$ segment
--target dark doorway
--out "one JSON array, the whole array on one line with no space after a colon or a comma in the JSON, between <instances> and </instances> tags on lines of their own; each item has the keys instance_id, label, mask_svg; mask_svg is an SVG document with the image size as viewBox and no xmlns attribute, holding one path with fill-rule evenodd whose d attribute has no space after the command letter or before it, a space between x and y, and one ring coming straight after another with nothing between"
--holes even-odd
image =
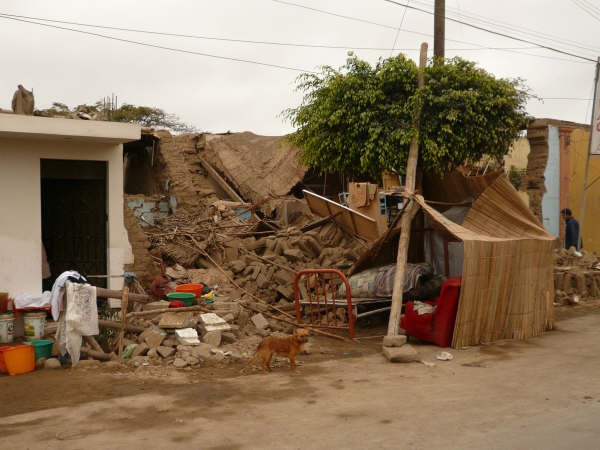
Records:
<instances>
[{"instance_id":1,"label":"dark doorway","mask_svg":"<svg viewBox=\"0 0 600 450\"><path fill-rule=\"evenodd\" d=\"M49 289L58 275L67 270L75 270L84 275L97 274L107 274L107 162L94 161L48 160L42 159L41 165L42 242L45 247L52 276L42 281L45 290ZM89 280L98 286L106 287L106 279Z\"/></svg>"}]
</instances>

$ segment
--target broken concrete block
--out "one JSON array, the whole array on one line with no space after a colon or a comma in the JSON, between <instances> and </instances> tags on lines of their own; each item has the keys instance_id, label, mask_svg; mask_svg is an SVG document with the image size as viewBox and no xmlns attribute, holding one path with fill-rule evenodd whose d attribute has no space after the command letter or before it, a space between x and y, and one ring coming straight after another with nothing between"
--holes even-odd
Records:
<instances>
[{"instance_id":1,"label":"broken concrete block","mask_svg":"<svg viewBox=\"0 0 600 450\"><path fill-rule=\"evenodd\" d=\"M385 336L383 340L383 347L401 347L406 344L408 338L404 335L398 335L396 336Z\"/></svg>"},{"instance_id":2,"label":"broken concrete block","mask_svg":"<svg viewBox=\"0 0 600 450\"><path fill-rule=\"evenodd\" d=\"M189 356L185 358L185 361L188 365L193 366L198 364L201 362L200 359L197 358L193 356Z\"/></svg>"},{"instance_id":3,"label":"broken concrete block","mask_svg":"<svg viewBox=\"0 0 600 450\"><path fill-rule=\"evenodd\" d=\"M194 312L190 311L181 313L169 312L163 314L161 318L159 323L159 327L165 329L174 329L189 328L195 325L194 316Z\"/></svg>"},{"instance_id":4,"label":"broken concrete block","mask_svg":"<svg viewBox=\"0 0 600 450\"><path fill-rule=\"evenodd\" d=\"M265 318L261 313L258 313L251 317L251 320L257 329L262 330L266 329L269 325L268 321Z\"/></svg>"},{"instance_id":5,"label":"broken concrete block","mask_svg":"<svg viewBox=\"0 0 600 450\"><path fill-rule=\"evenodd\" d=\"M179 329L175 331L176 339L179 344L186 345L196 345L200 344L200 340L198 338L198 334L196 330L197 329L189 328Z\"/></svg>"},{"instance_id":6,"label":"broken concrete block","mask_svg":"<svg viewBox=\"0 0 600 450\"><path fill-rule=\"evenodd\" d=\"M294 291L291 285L285 284L277 287L277 292L283 296L285 298L290 300L294 300L295 296L294 295Z\"/></svg>"},{"instance_id":7,"label":"broken concrete block","mask_svg":"<svg viewBox=\"0 0 600 450\"><path fill-rule=\"evenodd\" d=\"M230 344L236 342L237 339L236 339L235 335L231 332L223 332L222 335L222 342L226 344Z\"/></svg>"},{"instance_id":8,"label":"broken concrete block","mask_svg":"<svg viewBox=\"0 0 600 450\"><path fill-rule=\"evenodd\" d=\"M168 267L165 272L168 277L175 280L186 278L188 276L187 271L184 267L178 264L176 264L176 265L172 267Z\"/></svg>"},{"instance_id":9,"label":"broken concrete block","mask_svg":"<svg viewBox=\"0 0 600 450\"><path fill-rule=\"evenodd\" d=\"M225 261L236 261L239 255L237 247L231 248L233 247L227 247L224 249L224 253L223 257Z\"/></svg>"},{"instance_id":10,"label":"broken concrete block","mask_svg":"<svg viewBox=\"0 0 600 450\"><path fill-rule=\"evenodd\" d=\"M151 348L145 343L141 343L134 349L131 355L131 358L134 358L138 356L145 356Z\"/></svg>"},{"instance_id":11,"label":"broken concrete block","mask_svg":"<svg viewBox=\"0 0 600 450\"><path fill-rule=\"evenodd\" d=\"M168 308L169 304L169 302L161 300L162 301L151 302L143 305L143 311L148 311L160 309Z\"/></svg>"},{"instance_id":12,"label":"broken concrete block","mask_svg":"<svg viewBox=\"0 0 600 450\"><path fill-rule=\"evenodd\" d=\"M273 276L274 281L278 284L285 285L293 285L295 276L294 275L294 274L286 270L280 270L276 272L275 272Z\"/></svg>"},{"instance_id":13,"label":"broken concrete block","mask_svg":"<svg viewBox=\"0 0 600 450\"><path fill-rule=\"evenodd\" d=\"M152 326L140 334L140 339L147 344L150 349L156 348L156 347L160 346L166 337L167 333L161 329L155 326Z\"/></svg>"},{"instance_id":14,"label":"broken concrete block","mask_svg":"<svg viewBox=\"0 0 600 450\"><path fill-rule=\"evenodd\" d=\"M303 255L302 251L298 249L292 248L293 249L288 249L284 250L283 255L288 259L293 262L300 261L303 259Z\"/></svg>"},{"instance_id":15,"label":"broken concrete block","mask_svg":"<svg viewBox=\"0 0 600 450\"><path fill-rule=\"evenodd\" d=\"M418 353L409 343L400 347L383 347L383 353L386 358L391 362L400 362L404 363L418 361L419 357Z\"/></svg>"},{"instance_id":16,"label":"broken concrete block","mask_svg":"<svg viewBox=\"0 0 600 450\"><path fill-rule=\"evenodd\" d=\"M217 331L229 331L231 328L229 324L221 317L214 313L205 313L200 315L200 323L202 327L206 332Z\"/></svg>"},{"instance_id":17,"label":"broken concrete block","mask_svg":"<svg viewBox=\"0 0 600 450\"><path fill-rule=\"evenodd\" d=\"M230 267L232 271L236 274L240 273L245 270L247 266L244 262L240 260L237 260L230 263Z\"/></svg>"},{"instance_id":18,"label":"broken concrete block","mask_svg":"<svg viewBox=\"0 0 600 450\"><path fill-rule=\"evenodd\" d=\"M201 343L197 346L194 346L191 351L192 355L197 358L202 359L208 359L212 356L211 349L211 345L207 343Z\"/></svg>"},{"instance_id":19,"label":"broken concrete block","mask_svg":"<svg viewBox=\"0 0 600 450\"><path fill-rule=\"evenodd\" d=\"M249 320L249 314L247 310L246 309L242 309L239 314L238 316L238 320L237 322L240 329L243 329L247 324Z\"/></svg>"},{"instance_id":20,"label":"broken concrete block","mask_svg":"<svg viewBox=\"0 0 600 450\"><path fill-rule=\"evenodd\" d=\"M44 363L44 368L47 369L58 369L62 367L60 361L56 358L48 358Z\"/></svg>"},{"instance_id":21,"label":"broken concrete block","mask_svg":"<svg viewBox=\"0 0 600 450\"><path fill-rule=\"evenodd\" d=\"M181 358L176 358L173 362L173 366L177 368L182 368L187 367L188 364L187 361Z\"/></svg>"},{"instance_id":22,"label":"broken concrete block","mask_svg":"<svg viewBox=\"0 0 600 450\"><path fill-rule=\"evenodd\" d=\"M264 274L259 274L256 280L257 287L260 289L264 289L270 286L272 283L267 276L263 275Z\"/></svg>"},{"instance_id":23,"label":"broken concrete block","mask_svg":"<svg viewBox=\"0 0 600 450\"><path fill-rule=\"evenodd\" d=\"M174 336L168 335L168 337L163 341L162 345L165 346L170 347L168 346L174 347L178 344L177 340Z\"/></svg>"},{"instance_id":24,"label":"broken concrete block","mask_svg":"<svg viewBox=\"0 0 600 450\"><path fill-rule=\"evenodd\" d=\"M175 348L171 347L160 346L156 348L157 353L161 356L161 357L166 358L173 355L175 352Z\"/></svg>"},{"instance_id":25,"label":"broken concrete block","mask_svg":"<svg viewBox=\"0 0 600 450\"><path fill-rule=\"evenodd\" d=\"M223 318L225 321L229 323L234 321L235 318L233 314L231 313L227 313Z\"/></svg>"},{"instance_id":26,"label":"broken concrete block","mask_svg":"<svg viewBox=\"0 0 600 450\"><path fill-rule=\"evenodd\" d=\"M155 348L151 348L148 352L146 356L149 358L157 358L158 356L158 354Z\"/></svg>"},{"instance_id":27,"label":"broken concrete block","mask_svg":"<svg viewBox=\"0 0 600 450\"><path fill-rule=\"evenodd\" d=\"M206 332L202 338L202 342L209 344L212 347L217 347L220 345L222 336L220 331L216 330L218 331L212 331Z\"/></svg>"}]
</instances>

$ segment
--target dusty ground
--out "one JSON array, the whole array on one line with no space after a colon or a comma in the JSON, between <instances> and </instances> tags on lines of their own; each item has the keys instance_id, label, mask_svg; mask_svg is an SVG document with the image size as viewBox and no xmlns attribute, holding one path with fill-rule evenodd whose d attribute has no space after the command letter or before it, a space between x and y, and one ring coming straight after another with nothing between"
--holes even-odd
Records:
<instances>
[{"instance_id":1,"label":"dusty ground","mask_svg":"<svg viewBox=\"0 0 600 450\"><path fill-rule=\"evenodd\" d=\"M600 437L597 418L600 411L600 358L596 357L600 334L600 307L596 305L558 310L558 329L526 342L508 342L453 351L454 361L436 361L437 347L417 345L424 361L436 363L432 368L419 363L404 365L386 363L376 350L377 342L346 352L359 344L330 344L330 340L318 340L311 355L302 356L302 374L291 376L288 367L277 368L272 375L238 376L243 366L174 372L151 372L148 368L124 369L42 371L21 376L0 378L0 441L3 448L147 448L209 448L213 449L272 448L566 448L598 448ZM221 370L229 370L230 378L220 378Z\"/></svg>"}]
</instances>

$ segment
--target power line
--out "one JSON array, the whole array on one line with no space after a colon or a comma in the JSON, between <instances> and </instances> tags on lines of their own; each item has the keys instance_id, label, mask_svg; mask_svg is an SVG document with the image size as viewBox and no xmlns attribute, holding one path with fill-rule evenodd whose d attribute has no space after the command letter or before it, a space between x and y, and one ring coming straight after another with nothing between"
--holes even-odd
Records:
<instances>
[{"instance_id":1,"label":"power line","mask_svg":"<svg viewBox=\"0 0 600 450\"><path fill-rule=\"evenodd\" d=\"M567 97L538 97L533 99L544 100L564 100L583 101L589 101L593 99L591 98L585 98Z\"/></svg>"},{"instance_id":2,"label":"power line","mask_svg":"<svg viewBox=\"0 0 600 450\"><path fill-rule=\"evenodd\" d=\"M520 26L516 26L512 24L492 19L483 15L472 13L468 14L464 13L459 9L450 8L446 7L447 11L449 10L458 17L465 18L483 23L521 34L540 38L557 43L564 47L573 47L596 53L596 52L600 51L600 47L595 47L590 44L585 44L569 39L545 33L535 30ZM432 7L432 4L417 0L412 0L412 2L430 7Z\"/></svg>"},{"instance_id":3,"label":"power line","mask_svg":"<svg viewBox=\"0 0 600 450\"><path fill-rule=\"evenodd\" d=\"M214 36L175 33L140 29L128 28L94 24L27 16L17 15L0 12L0 16L25 19L45 22L56 23L94 28L154 35L173 37L220 41L261 45L300 47L312 48L362 50L385 51L391 50L410 51L418 51L418 48L413 48L365 47L345 45L319 44L296 43L273 41L249 40ZM475 48L466 48L448 49L451 50L464 50L468 51L475 50L525 50L537 48L537 47L479 47Z\"/></svg>"},{"instance_id":4,"label":"power line","mask_svg":"<svg viewBox=\"0 0 600 450\"><path fill-rule=\"evenodd\" d=\"M293 67L245 59L205 53L163 46L139 41L130 40L88 31L81 30L55 25L32 21L8 16L0 14L0 18L21 22L33 24L51 28L60 29L103 38L142 46L175 52L195 55L230 61L241 62L263 66L301 72L306 72L316 74L316 72L309 70Z\"/></svg>"},{"instance_id":5,"label":"power line","mask_svg":"<svg viewBox=\"0 0 600 450\"><path fill-rule=\"evenodd\" d=\"M303 5L283 0L270 0L284 5L292 6L317 12L354 21L366 23L384 28L396 30L397 28L389 25L376 22L351 16L344 15ZM548 46L534 42L529 41L515 37L485 29L469 23L446 17L448 19L462 24L466 26L478 28L484 31L488 31L493 34L497 34L504 37L525 42L535 46L536 48L540 48L561 53L591 62L595 63L596 60L564 51ZM402 6L429 14L433 16L433 12L428 11L408 5L388 0L383 0L393 3L398 6ZM432 37L432 34L405 29L401 31L423 36ZM466 44L471 45L477 45L472 42L462 41L446 38L446 41Z\"/></svg>"},{"instance_id":6,"label":"power line","mask_svg":"<svg viewBox=\"0 0 600 450\"><path fill-rule=\"evenodd\" d=\"M390 57L392 57L396 43L403 25L408 9L406 8L405 8L402 16L401 21L396 33L391 51L390 52ZM410 3L410 0L407 0L407 3Z\"/></svg>"},{"instance_id":7,"label":"power line","mask_svg":"<svg viewBox=\"0 0 600 450\"><path fill-rule=\"evenodd\" d=\"M527 43L533 45L552 51L588 61L596 62L596 60L562 50L542 44L537 43L529 40L509 35L508 34L492 30L457 19L445 16L446 20L461 24L485 32L521 42ZM382 0L385 2L393 4L397 6L401 6L418 11L431 15L433 15L433 12L413 6L404 4L393 0ZM276 2L281 0L272 0Z\"/></svg>"},{"instance_id":8,"label":"power line","mask_svg":"<svg viewBox=\"0 0 600 450\"><path fill-rule=\"evenodd\" d=\"M598 12L588 5L582 1L572 0L572 4L573 3L593 18L598 21L600 21L600 12Z\"/></svg>"}]
</instances>

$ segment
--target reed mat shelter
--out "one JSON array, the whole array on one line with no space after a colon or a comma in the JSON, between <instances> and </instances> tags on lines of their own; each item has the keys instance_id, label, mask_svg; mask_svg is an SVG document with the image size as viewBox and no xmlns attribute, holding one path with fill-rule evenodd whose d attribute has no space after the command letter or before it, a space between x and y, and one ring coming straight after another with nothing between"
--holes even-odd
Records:
<instances>
[{"instance_id":1,"label":"reed mat shelter","mask_svg":"<svg viewBox=\"0 0 600 450\"><path fill-rule=\"evenodd\" d=\"M409 262L430 262L437 272L444 272L448 276L462 276L461 289L451 347L457 348L504 339L525 339L536 336L553 327L554 320L553 307L554 294L552 253L557 244L555 238L547 232L519 196L502 171L483 176L471 177L456 171L442 179L431 175L423 177L423 195L413 196L422 209L413 221L409 251ZM374 267L395 262L397 253L400 230L397 217L384 235L372 244L351 269L349 275Z\"/></svg>"}]
</instances>

